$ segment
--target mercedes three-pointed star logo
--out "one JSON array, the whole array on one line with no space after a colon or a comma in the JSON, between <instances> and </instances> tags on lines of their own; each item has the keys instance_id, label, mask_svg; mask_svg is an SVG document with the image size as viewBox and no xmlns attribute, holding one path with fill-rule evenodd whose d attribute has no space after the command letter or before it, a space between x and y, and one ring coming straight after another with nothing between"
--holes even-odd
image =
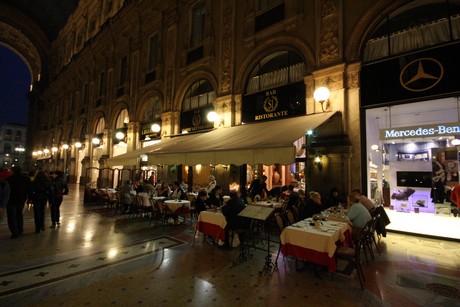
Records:
<instances>
[{"instance_id":1,"label":"mercedes three-pointed star logo","mask_svg":"<svg viewBox=\"0 0 460 307\"><path fill-rule=\"evenodd\" d=\"M432 88L438 84L441 80L443 76L444 72L443 66L438 60L431 58L419 58L405 65L400 74L400 82L401 86L407 90L414 92L420 92L428 90Z\"/></svg>"}]
</instances>

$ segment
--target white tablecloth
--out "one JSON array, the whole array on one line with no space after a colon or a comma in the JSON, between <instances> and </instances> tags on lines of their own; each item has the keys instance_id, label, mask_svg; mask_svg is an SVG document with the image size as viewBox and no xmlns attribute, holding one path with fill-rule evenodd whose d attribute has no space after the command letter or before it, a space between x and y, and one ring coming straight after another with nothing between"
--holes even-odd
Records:
<instances>
[{"instance_id":1,"label":"white tablecloth","mask_svg":"<svg viewBox=\"0 0 460 307\"><path fill-rule=\"evenodd\" d=\"M316 251L327 253L329 257L333 257L336 250L336 242L338 241L345 242L345 232L348 230L351 234L351 226L346 223L334 221L323 221L319 227L312 226L310 225L311 219L305 219L307 220L300 221L290 226L285 228L280 237L282 244L289 244Z\"/></svg>"},{"instance_id":2,"label":"white tablecloth","mask_svg":"<svg viewBox=\"0 0 460 307\"><path fill-rule=\"evenodd\" d=\"M170 210L174 212L178 209L183 206L190 208L191 204L190 201L186 200L167 200L163 202Z\"/></svg>"}]
</instances>

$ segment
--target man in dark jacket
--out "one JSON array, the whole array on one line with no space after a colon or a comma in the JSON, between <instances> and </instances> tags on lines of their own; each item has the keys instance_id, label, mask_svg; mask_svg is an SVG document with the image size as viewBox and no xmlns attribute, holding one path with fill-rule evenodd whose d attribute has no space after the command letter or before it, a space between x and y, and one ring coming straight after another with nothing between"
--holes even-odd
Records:
<instances>
[{"instance_id":1,"label":"man in dark jacket","mask_svg":"<svg viewBox=\"0 0 460 307\"><path fill-rule=\"evenodd\" d=\"M225 229L225 243L222 247L226 249L231 249L230 234L230 230L241 229L249 228L249 220L243 217L237 216L245 207L245 206L241 198L238 197L237 192L231 190L230 194L230 198L222 209L222 213L225 217L227 222ZM240 237L240 241L243 241L243 238Z\"/></svg>"},{"instance_id":2,"label":"man in dark jacket","mask_svg":"<svg viewBox=\"0 0 460 307\"><path fill-rule=\"evenodd\" d=\"M61 171L55 171L53 177L51 185L52 189L52 199L50 203L50 207L52 224L49 228L55 228L56 226L60 226L60 206L63 200L63 195L67 195L69 190L68 191L68 186L64 179L64 173Z\"/></svg>"},{"instance_id":3,"label":"man in dark jacket","mask_svg":"<svg viewBox=\"0 0 460 307\"><path fill-rule=\"evenodd\" d=\"M7 180L10 186L10 196L7 205L7 212L8 224L11 234L11 238L15 239L16 238L23 233L23 208L26 201L30 195L31 191L31 181L29 177L21 174L21 167L13 167L12 170L13 173Z\"/></svg>"}]
</instances>

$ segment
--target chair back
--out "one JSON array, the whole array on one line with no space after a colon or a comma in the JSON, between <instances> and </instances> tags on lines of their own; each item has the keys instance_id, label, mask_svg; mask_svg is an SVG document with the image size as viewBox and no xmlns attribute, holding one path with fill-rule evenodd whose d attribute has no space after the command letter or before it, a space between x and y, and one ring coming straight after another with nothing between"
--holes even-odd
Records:
<instances>
[{"instance_id":1,"label":"chair back","mask_svg":"<svg viewBox=\"0 0 460 307\"><path fill-rule=\"evenodd\" d=\"M295 219L294 215L292 211L288 211L286 214L288 222L292 225L293 224L296 222Z\"/></svg>"},{"instance_id":2,"label":"chair back","mask_svg":"<svg viewBox=\"0 0 460 307\"><path fill-rule=\"evenodd\" d=\"M286 219L283 215L283 214L278 213L276 214L275 215L275 221L281 234L286 226Z\"/></svg>"}]
</instances>

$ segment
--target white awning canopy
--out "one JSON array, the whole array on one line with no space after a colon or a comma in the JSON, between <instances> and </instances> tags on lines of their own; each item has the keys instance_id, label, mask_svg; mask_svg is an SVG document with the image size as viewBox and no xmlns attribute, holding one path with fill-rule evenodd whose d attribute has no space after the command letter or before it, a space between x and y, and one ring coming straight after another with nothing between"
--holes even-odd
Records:
<instances>
[{"instance_id":1,"label":"white awning canopy","mask_svg":"<svg viewBox=\"0 0 460 307\"><path fill-rule=\"evenodd\" d=\"M136 165L138 157L144 154L148 155L148 164L166 164L170 165L177 164L191 165L204 164L232 164L236 165L249 164L281 164L286 165L295 162L296 147L292 144L300 138L306 135L308 130L313 130L331 117L335 113L329 112L260 123L242 125L225 128L219 128L209 132L187 135L183 135L163 140L156 144L108 159L108 165L112 166L119 165Z\"/></svg>"}]
</instances>

